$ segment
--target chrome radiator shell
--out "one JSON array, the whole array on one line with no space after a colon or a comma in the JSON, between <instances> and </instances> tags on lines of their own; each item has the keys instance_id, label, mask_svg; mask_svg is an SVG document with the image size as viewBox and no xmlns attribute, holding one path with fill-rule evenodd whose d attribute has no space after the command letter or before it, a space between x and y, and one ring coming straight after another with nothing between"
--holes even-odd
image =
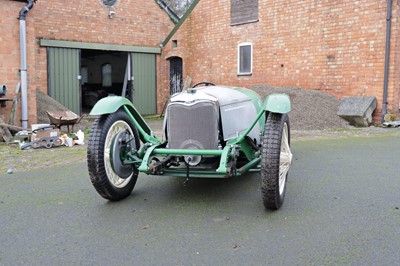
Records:
<instances>
[{"instance_id":1,"label":"chrome radiator shell","mask_svg":"<svg viewBox=\"0 0 400 266\"><path fill-rule=\"evenodd\" d=\"M251 98L244 93L231 87L217 86L204 86L206 87L192 88L172 96L168 105L164 122L164 130L167 134L168 144L168 148L199 149L215 149L224 142L235 138L242 134L250 127L252 123L257 117L257 110ZM261 130L260 123L256 123L248 135L257 144L261 142L260 134Z\"/></svg>"},{"instance_id":2,"label":"chrome radiator shell","mask_svg":"<svg viewBox=\"0 0 400 266\"><path fill-rule=\"evenodd\" d=\"M208 100L202 100L190 103L182 102L174 102L169 104L167 110L167 116L166 125L168 141L168 148L185 149L218 149L218 137L219 133L218 126L219 116L218 107L216 106L216 102Z\"/></svg>"}]
</instances>

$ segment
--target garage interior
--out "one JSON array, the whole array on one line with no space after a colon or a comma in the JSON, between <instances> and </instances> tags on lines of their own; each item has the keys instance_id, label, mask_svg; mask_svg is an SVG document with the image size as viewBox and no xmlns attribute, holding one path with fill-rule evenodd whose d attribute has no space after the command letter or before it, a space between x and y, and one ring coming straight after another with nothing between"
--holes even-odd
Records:
<instances>
[{"instance_id":1,"label":"garage interior","mask_svg":"<svg viewBox=\"0 0 400 266\"><path fill-rule=\"evenodd\" d=\"M89 113L91 109L97 101L104 97L111 95L122 95L123 91L128 54L127 52L97 50L81 49L81 57L80 66L81 84L82 114Z\"/></svg>"}]
</instances>

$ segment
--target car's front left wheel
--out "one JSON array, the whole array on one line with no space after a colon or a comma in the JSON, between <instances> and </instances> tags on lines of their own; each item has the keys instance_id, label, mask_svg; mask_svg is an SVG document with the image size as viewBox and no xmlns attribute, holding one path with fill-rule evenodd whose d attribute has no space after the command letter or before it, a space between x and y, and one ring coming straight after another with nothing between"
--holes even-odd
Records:
<instances>
[{"instance_id":1,"label":"car's front left wheel","mask_svg":"<svg viewBox=\"0 0 400 266\"><path fill-rule=\"evenodd\" d=\"M290 132L289 119L287 114L271 113L268 116L264 131L261 159L261 190L263 203L266 209L276 210L280 208L284 200L286 189L286 184L288 173L293 157L290 147Z\"/></svg>"}]
</instances>

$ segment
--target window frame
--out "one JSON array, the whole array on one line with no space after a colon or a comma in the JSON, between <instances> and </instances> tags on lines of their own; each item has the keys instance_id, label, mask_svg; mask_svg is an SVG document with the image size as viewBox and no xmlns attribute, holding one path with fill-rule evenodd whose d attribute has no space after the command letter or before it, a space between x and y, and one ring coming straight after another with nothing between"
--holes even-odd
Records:
<instances>
[{"instance_id":1,"label":"window frame","mask_svg":"<svg viewBox=\"0 0 400 266\"><path fill-rule=\"evenodd\" d=\"M108 62L101 65L101 81L102 87L107 87L112 87L113 82L112 80L112 76L113 68L111 63ZM109 73L104 71L107 66L111 67L110 68L110 72ZM108 86L107 85L105 81L109 81L110 83L110 85ZM108 78L109 78L109 80L105 80Z\"/></svg>"},{"instance_id":2,"label":"window frame","mask_svg":"<svg viewBox=\"0 0 400 266\"><path fill-rule=\"evenodd\" d=\"M113 0L109 1L112 3L105 2L104 0L101 0L102 4L109 8L111 8L115 6L117 4L118 0Z\"/></svg>"},{"instance_id":3,"label":"window frame","mask_svg":"<svg viewBox=\"0 0 400 266\"><path fill-rule=\"evenodd\" d=\"M249 42L238 43L237 56L237 75L240 76L247 76L252 75L253 67L253 43ZM241 52L240 48L245 46L250 46L250 71L248 72L241 72Z\"/></svg>"},{"instance_id":4,"label":"window frame","mask_svg":"<svg viewBox=\"0 0 400 266\"><path fill-rule=\"evenodd\" d=\"M242 4L240 4L236 1L235 0L231 0L230 3L230 26L237 26L251 23L255 23L259 21L259 0L253 0L256 4L255 9L256 7L256 15L254 16L249 14L248 12L242 13L243 8ZM238 20L236 16L236 15L243 15L238 17L240 18Z\"/></svg>"},{"instance_id":5,"label":"window frame","mask_svg":"<svg viewBox=\"0 0 400 266\"><path fill-rule=\"evenodd\" d=\"M81 80L81 84L85 84L88 83L89 72L88 67L87 65L82 65L80 71Z\"/></svg>"}]
</instances>

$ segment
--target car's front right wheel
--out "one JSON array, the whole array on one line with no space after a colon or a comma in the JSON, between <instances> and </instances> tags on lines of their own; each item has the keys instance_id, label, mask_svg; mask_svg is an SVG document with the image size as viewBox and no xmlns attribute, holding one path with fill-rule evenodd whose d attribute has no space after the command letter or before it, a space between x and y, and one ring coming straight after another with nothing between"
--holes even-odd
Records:
<instances>
[{"instance_id":1,"label":"car's front right wheel","mask_svg":"<svg viewBox=\"0 0 400 266\"><path fill-rule=\"evenodd\" d=\"M132 150L138 150L140 145L138 133L136 128L133 124L126 112L121 109L114 113L103 115L97 118L93 124L88 143L87 159L89 175L93 185L100 195L108 200L115 201L128 197L131 193L136 183L138 175L138 169L133 165L124 165L123 154Z\"/></svg>"},{"instance_id":2,"label":"car's front right wheel","mask_svg":"<svg viewBox=\"0 0 400 266\"><path fill-rule=\"evenodd\" d=\"M280 208L284 200L286 189L286 184L288 173L292 160L292 155L290 147L290 132L289 119L287 114L269 113L265 126L264 132L261 159L261 169L260 173L261 177L261 190L263 203L266 209L276 210Z\"/></svg>"}]
</instances>

